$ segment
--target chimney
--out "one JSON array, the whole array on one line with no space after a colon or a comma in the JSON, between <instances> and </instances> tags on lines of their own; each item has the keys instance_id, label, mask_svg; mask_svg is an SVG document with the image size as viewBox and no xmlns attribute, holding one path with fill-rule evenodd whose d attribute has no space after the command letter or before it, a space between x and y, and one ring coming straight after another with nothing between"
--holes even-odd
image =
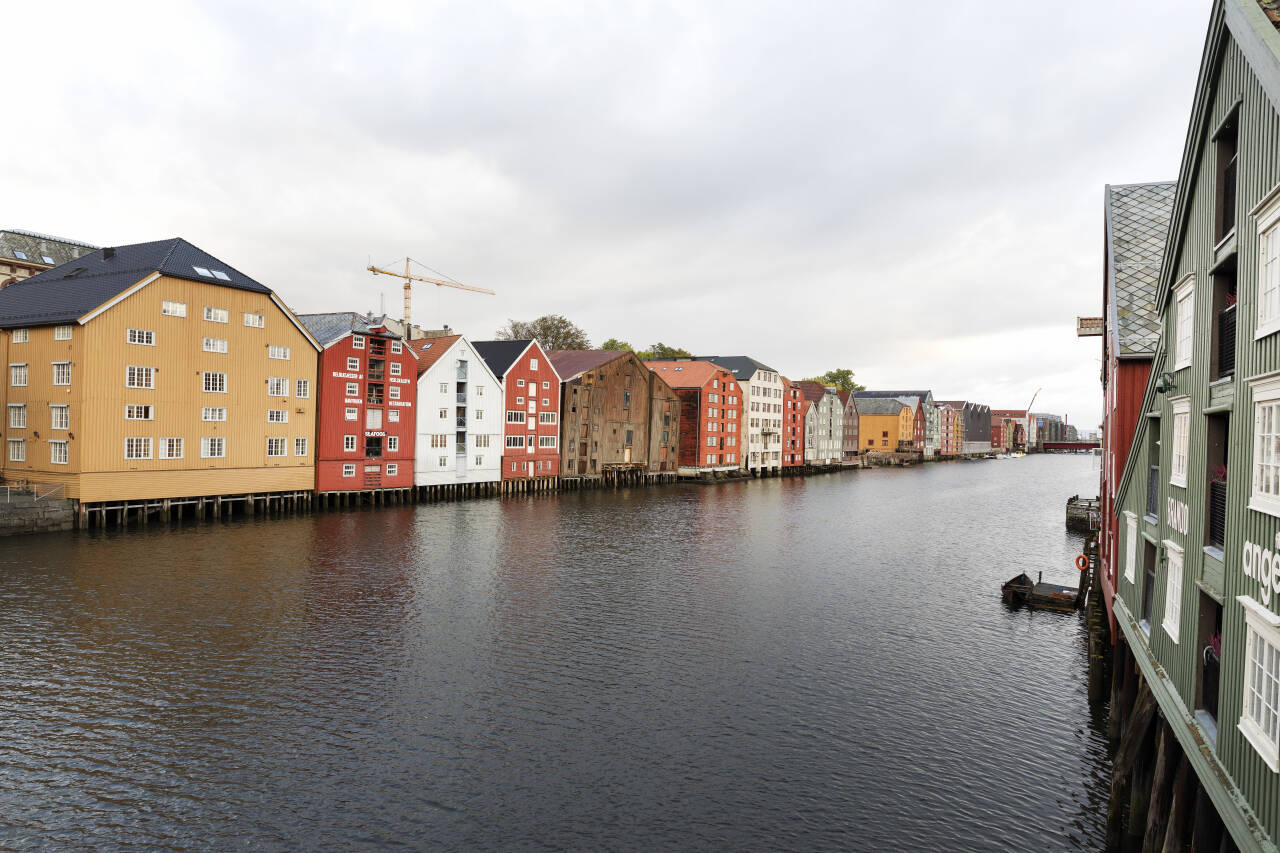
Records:
<instances>
[{"instance_id":1,"label":"chimney","mask_svg":"<svg viewBox=\"0 0 1280 853\"><path fill-rule=\"evenodd\" d=\"M103 247L103 256L104 260L108 260L112 259L115 255L115 247Z\"/></svg>"}]
</instances>

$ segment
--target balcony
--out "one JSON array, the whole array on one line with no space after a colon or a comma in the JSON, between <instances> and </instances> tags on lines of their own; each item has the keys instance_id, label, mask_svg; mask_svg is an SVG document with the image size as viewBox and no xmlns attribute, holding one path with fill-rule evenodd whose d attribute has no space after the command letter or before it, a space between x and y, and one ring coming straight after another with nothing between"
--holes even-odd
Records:
<instances>
[{"instance_id":1,"label":"balcony","mask_svg":"<svg viewBox=\"0 0 1280 853\"><path fill-rule=\"evenodd\" d=\"M460 382L465 382L468 378L468 366L466 362L459 362L457 366L457 372L456 379Z\"/></svg>"},{"instance_id":2,"label":"balcony","mask_svg":"<svg viewBox=\"0 0 1280 853\"><path fill-rule=\"evenodd\" d=\"M456 394L456 403L460 405L465 405L467 402L467 396L465 392L461 392Z\"/></svg>"},{"instance_id":3,"label":"balcony","mask_svg":"<svg viewBox=\"0 0 1280 853\"><path fill-rule=\"evenodd\" d=\"M1225 543L1226 506L1227 502L1225 481L1211 481L1209 485L1208 506L1208 545L1223 550Z\"/></svg>"},{"instance_id":4,"label":"balcony","mask_svg":"<svg viewBox=\"0 0 1280 853\"><path fill-rule=\"evenodd\" d=\"M467 419L464 417L456 417L456 428L460 430L464 430L467 426Z\"/></svg>"},{"instance_id":5,"label":"balcony","mask_svg":"<svg viewBox=\"0 0 1280 853\"><path fill-rule=\"evenodd\" d=\"M1236 306L1232 304L1217 314L1217 350L1218 378L1223 378L1234 375L1236 342Z\"/></svg>"},{"instance_id":6,"label":"balcony","mask_svg":"<svg viewBox=\"0 0 1280 853\"><path fill-rule=\"evenodd\" d=\"M1158 465L1149 466L1148 481L1146 515L1154 517L1158 517L1158 508L1160 477L1160 470Z\"/></svg>"},{"instance_id":7,"label":"balcony","mask_svg":"<svg viewBox=\"0 0 1280 853\"><path fill-rule=\"evenodd\" d=\"M1220 236L1224 237L1228 235L1235 229L1236 184L1238 155L1234 155L1224 168L1221 179L1222 205Z\"/></svg>"}]
</instances>

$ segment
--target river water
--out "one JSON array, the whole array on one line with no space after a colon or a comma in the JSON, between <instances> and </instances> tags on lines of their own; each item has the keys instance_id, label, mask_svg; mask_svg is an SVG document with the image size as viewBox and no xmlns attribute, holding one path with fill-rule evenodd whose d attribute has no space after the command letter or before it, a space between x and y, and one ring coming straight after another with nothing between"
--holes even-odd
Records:
<instances>
[{"instance_id":1,"label":"river water","mask_svg":"<svg viewBox=\"0 0 1280 853\"><path fill-rule=\"evenodd\" d=\"M999 584L1021 570L1073 584L1080 538L1063 532L1066 497L1097 492L1093 457L1055 456L844 473L801 479L579 493L112 532L0 539L0 849L885 850L1099 850L1103 845L1109 767L1101 711L1088 708L1083 617L1010 609L1000 601Z\"/></svg>"}]
</instances>

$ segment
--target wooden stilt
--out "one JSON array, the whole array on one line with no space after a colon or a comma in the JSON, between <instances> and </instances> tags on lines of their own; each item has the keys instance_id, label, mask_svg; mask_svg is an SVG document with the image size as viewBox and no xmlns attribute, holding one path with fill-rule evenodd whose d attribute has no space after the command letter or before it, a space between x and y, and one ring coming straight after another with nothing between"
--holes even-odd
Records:
<instances>
[{"instance_id":1,"label":"wooden stilt","mask_svg":"<svg viewBox=\"0 0 1280 853\"><path fill-rule=\"evenodd\" d=\"M1189 762L1179 753L1180 761L1173 785L1172 799L1169 810L1168 819L1162 851L1166 853L1181 853L1187 841L1187 832L1188 814L1194 805L1191 801L1194 794L1195 777L1191 771Z\"/></svg>"}]
</instances>

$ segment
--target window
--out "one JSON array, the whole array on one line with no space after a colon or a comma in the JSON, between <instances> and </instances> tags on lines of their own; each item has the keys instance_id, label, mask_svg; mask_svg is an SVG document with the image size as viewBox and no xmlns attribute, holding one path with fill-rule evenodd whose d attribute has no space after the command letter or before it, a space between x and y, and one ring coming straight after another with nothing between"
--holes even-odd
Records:
<instances>
[{"instance_id":1,"label":"window","mask_svg":"<svg viewBox=\"0 0 1280 853\"><path fill-rule=\"evenodd\" d=\"M265 319L264 315L259 313L245 312L243 315L243 325L247 327L260 328L265 328Z\"/></svg>"},{"instance_id":2,"label":"window","mask_svg":"<svg viewBox=\"0 0 1280 853\"><path fill-rule=\"evenodd\" d=\"M162 303L162 315L185 318L187 315L187 308L186 303L182 302L164 300Z\"/></svg>"},{"instance_id":3,"label":"window","mask_svg":"<svg viewBox=\"0 0 1280 853\"><path fill-rule=\"evenodd\" d=\"M400 422L400 411L397 409L390 409L387 414L387 420L390 422Z\"/></svg>"},{"instance_id":4,"label":"window","mask_svg":"<svg viewBox=\"0 0 1280 853\"><path fill-rule=\"evenodd\" d=\"M204 309L204 320L212 322L225 323L229 323L229 314L227 309L205 306Z\"/></svg>"},{"instance_id":5,"label":"window","mask_svg":"<svg viewBox=\"0 0 1280 853\"><path fill-rule=\"evenodd\" d=\"M289 379L282 377L268 377L268 396L283 397L287 396L289 383Z\"/></svg>"},{"instance_id":6,"label":"window","mask_svg":"<svg viewBox=\"0 0 1280 853\"><path fill-rule=\"evenodd\" d=\"M146 330L130 328L127 331L127 343L130 344L151 346L155 346L155 334L153 330Z\"/></svg>"},{"instance_id":7,"label":"window","mask_svg":"<svg viewBox=\"0 0 1280 853\"><path fill-rule=\"evenodd\" d=\"M542 424L555 424L557 421L557 412L543 412L538 414L538 421Z\"/></svg>"},{"instance_id":8,"label":"window","mask_svg":"<svg viewBox=\"0 0 1280 853\"><path fill-rule=\"evenodd\" d=\"M538 443L539 448L555 448L557 445L557 436L539 436Z\"/></svg>"},{"instance_id":9,"label":"window","mask_svg":"<svg viewBox=\"0 0 1280 853\"><path fill-rule=\"evenodd\" d=\"M13 330L12 337L12 343L25 343L29 341L29 329L23 328Z\"/></svg>"},{"instance_id":10,"label":"window","mask_svg":"<svg viewBox=\"0 0 1280 853\"><path fill-rule=\"evenodd\" d=\"M434 449L447 447L449 438L448 434L431 434L431 447Z\"/></svg>"},{"instance_id":11,"label":"window","mask_svg":"<svg viewBox=\"0 0 1280 853\"><path fill-rule=\"evenodd\" d=\"M538 359L534 358L530 358L530 369L534 371L538 370L539 366L538 363Z\"/></svg>"},{"instance_id":12,"label":"window","mask_svg":"<svg viewBox=\"0 0 1280 853\"><path fill-rule=\"evenodd\" d=\"M346 407L344 411L344 419L348 421L358 421L358 408L354 407Z\"/></svg>"},{"instance_id":13,"label":"window","mask_svg":"<svg viewBox=\"0 0 1280 853\"><path fill-rule=\"evenodd\" d=\"M517 380L517 386L522 388L525 387L525 380L521 378Z\"/></svg>"},{"instance_id":14,"label":"window","mask_svg":"<svg viewBox=\"0 0 1280 853\"><path fill-rule=\"evenodd\" d=\"M203 374L203 391L217 393L226 393L226 373L205 371Z\"/></svg>"},{"instance_id":15,"label":"window","mask_svg":"<svg viewBox=\"0 0 1280 853\"><path fill-rule=\"evenodd\" d=\"M27 424L26 411L25 404L8 404L9 420L9 427L15 429L26 428Z\"/></svg>"},{"instance_id":16,"label":"window","mask_svg":"<svg viewBox=\"0 0 1280 853\"><path fill-rule=\"evenodd\" d=\"M1126 526L1126 546L1124 572L1125 579L1130 583L1135 583L1135 569L1138 534L1136 514L1125 510Z\"/></svg>"},{"instance_id":17,"label":"window","mask_svg":"<svg viewBox=\"0 0 1280 853\"><path fill-rule=\"evenodd\" d=\"M295 397L301 399L309 398L309 380L303 379L298 379L295 384Z\"/></svg>"},{"instance_id":18,"label":"window","mask_svg":"<svg viewBox=\"0 0 1280 853\"><path fill-rule=\"evenodd\" d=\"M388 395L389 399L396 400L400 400L400 387L396 385L391 385L388 390Z\"/></svg>"},{"instance_id":19,"label":"window","mask_svg":"<svg viewBox=\"0 0 1280 853\"><path fill-rule=\"evenodd\" d=\"M1171 468L1170 483L1175 486L1186 487L1187 476L1190 415L1190 402L1189 398L1184 397L1171 400L1173 415L1173 445L1171 453Z\"/></svg>"},{"instance_id":20,"label":"window","mask_svg":"<svg viewBox=\"0 0 1280 853\"><path fill-rule=\"evenodd\" d=\"M72 340L72 325L59 325L54 328L54 340Z\"/></svg>"},{"instance_id":21,"label":"window","mask_svg":"<svg viewBox=\"0 0 1280 853\"><path fill-rule=\"evenodd\" d=\"M1175 289L1176 310L1175 319L1175 358L1174 369L1178 370L1189 366L1192 360L1194 324L1194 290L1195 280L1193 275L1188 275Z\"/></svg>"},{"instance_id":22,"label":"window","mask_svg":"<svg viewBox=\"0 0 1280 853\"><path fill-rule=\"evenodd\" d=\"M268 410L267 415L267 422L272 423L288 423L288 410Z\"/></svg>"},{"instance_id":23,"label":"window","mask_svg":"<svg viewBox=\"0 0 1280 853\"><path fill-rule=\"evenodd\" d=\"M353 371L358 372L360 369L360 358L356 357L348 357L346 360L346 367L347 371Z\"/></svg>"},{"instance_id":24,"label":"window","mask_svg":"<svg viewBox=\"0 0 1280 853\"><path fill-rule=\"evenodd\" d=\"M368 430L378 430L382 428L383 424L382 414L384 410L375 408L370 408L366 410L365 427Z\"/></svg>"},{"instance_id":25,"label":"window","mask_svg":"<svg viewBox=\"0 0 1280 853\"><path fill-rule=\"evenodd\" d=\"M392 362L389 366L389 371L391 376L401 376L402 365L398 362Z\"/></svg>"},{"instance_id":26,"label":"window","mask_svg":"<svg viewBox=\"0 0 1280 853\"><path fill-rule=\"evenodd\" d=\"M150 437L126 437L125 442L124 457L127 460L146 459L152 459L152 441Z\"/></svg>"},{"instance_id":27,"label":"window","mask_svg":"<svg viewBox=\"0 0 1280 853\"><path fill-rule=\"evenodd\" d=\"M285 360L290 360L290 347L278 345L269 345L268 350L268 355L270 359Z\"/></svg>"},{"instance_id":28,"label":"window","mask_svg":"<svg viewBox=\"0 0 1280 853\"><path fill-rule=\"evenodd\" d=\"M227 409L224 407L202 407L202 420L212 422L225 422L227 419Z\"/></svg>"},{"instance_id":29,"label":"window","mask_svg":"<svg viewBox=\"0 0 1280 853\"><path fill-rule=\"evenodd\" d=\"M1244 692L1239 730L1273 771L1280 770L1280 619L1267 608L1247 596L1240 596L1236 599L1242 604L1246 622Z\"/></svg>"},{"instance_id":30,"label":"window","mask_svg":"<svg viewBox=\"0 0 1280 853\"><path fill-rule=\"evenodd\" d=\"M179 437L160 438L160 450L162 459L182 459L184 456L184 439Z\"/></svg>"},{"instance_id":31,"label":"window","mask_svg":"<svg viewBox=\"0 0 1280 853\"><path fill-rule=\"evenodd\" d=\"M474 389L476 396L483 396L484 390L484 386L477 385Z\"/></svg>"},{"instance_id":32,"label":"window","mask_svg":"<svg viewBox=\"0 0 1280 853\"><path fill-rule=\"evenodd\" d=\"M506 436L506 448L523 448L525 445L525 441L524 436L517 435L515 436Z\"/></svg>"},{"instance_id":33,"label":"window","mask_svg":"<svg viewBox=\"0 0 1280 853\"><path fill-rule=\"evenodd\" d=\"M53 385L58 386L69 386L71 383L71 362L52 362Z\"/></svg>"},{"instance_id":34,"label":"window","mask_svg":"<svg viewBox=\"0 0 1280 853\"><path fill-rule=\"evenodd\" d=\"M449 462L449 457L445 456L438 456L438 467L443 468L447 467Z\"/></svg>"},{"instance_id":35,"label":"window","mask_svg":"<svg viewBox=\"0 0 1280 853\"><path fill-rule=\"evenodd\" d=\"M50 404L51 429L58 430L69 430L69 405L65 404Z\"/></svg>"},{"instance_id":36,"label":"window","mask_svg":"<svg viewBox=\"0 0 1280 853\"><path fill-rule=\"evenodd\" d=\"M387 463L385 472L388 477L397 476L398 474L398 463Z\"/></svg>"},{"instance_id":37,"label":"window","mask_svg":"<svg viewBox=\"0 0 1280 853\"><path fill-rule=\"evenodd\" d=\"M1270 379L1251 383L1254 402L1253 455L1251 493L1248 505L1251 509L1280 517L1280 376Z\"/></svg>"},{"instance_id":38,"label":"window","mask_svg":"<svg viewBox=\"0 0 1280 853\"><path fill-rule=\"evenodd\" d=\"M482 420L484 417L484 410L476 409L473 414L474 419L478 420Z\"/></svg>"},{"instance_id":39,"label":"window","mask_svg":"<svg viewBox=\"0 0 1280 853\"><path fill-rule=\"evenodd\" d=\"M402 342L397 340L391 342L391 354L401 354L403 350Z\"/></svg>"},{"instance_id":40,"label":"window","mask_svg":"<svg viewBox=\"0 0 1280 853\"><path fill-rule=\"evenodd\" d=\"M9 461L14 462L26 462L25 439L12 439L8 439Z\"/></svg>"},{"instance_id":41,"label":"window","mask_svg":"<svg viewBox=\"0 0 1280 853\"><path fill-rule=\"evenodd\" d=\"M228 340L224 339L205 337L203 340L203 351L214 353L228 353Z\"/></svg>"},{"instance_id":42,"label":"window","mask_svg":"<svg viewBox=\"0 0 1280 853\"><path fill-rule=\"evenodd\" d=\"M1258 318L1255 338L1260 338L1280 330L1280 196L1256 215L1259 247Z\"/></svg>"},{"instance_id":43,"label":"window","mask_svg":"<svg viewBox=\"0 0 1280 853\"><path fill-rule=\"evenodd\" d=\"M50 448L50 462L53 464L68 464L69 460L69 442L65 440L52 440L49 442Z\"/></svg>"},{"instance_id":44,"label":"window","mask_svg":"<svg viewBox=\"0 0 1280 853\"><path fill-rule=\"evenodd\" d=\"M506 423L525 423L526 419L526 413L521 410L508 410L506 414Z\"/></svg>"},{"instance_id":45,"label":"window","mask_svg":"<svg viewBox=\"0 0 1280 853\"><path fill-rule=\"evenodd\" d=\"M549 398L542 398L542 399L541 403L544 407L549 405Z\"/></svg>"},{"instance_id":46,"label":"window","mask_svg":"<svg viewBox=\"0 0 1280 853\"><path fill-rule=\"evenodd\" d=\"M356 349L365 349L365 337L358 335L354 335L352 339L352 346Z\"/></svg>"},{"instance_id":47,"label":"window","mask_svg":"<svg viewBox=\"0 0 1280 853\"><path fill-rule=\"evenodd\" d=\"M282 457L286 455L286 439L282 437L268 437L267 442L266 456L271 457Z\"/></svg>"},{"instance_id":48,"label":"window","mask_svg":"<svg viewBox=\"0 0 1280 853\"><path fill-rule=\"evenodd\" d=\"M344 438L343 448L344 452L355 452L357 449L357 435L345 435Z\"/></svg>"},{"instance_id":49,"label":"window","mask_svg":"<svg viewBox=\"0 0 1280 853\"><path fill-rule=\"evenodd\" d=\"M518 396L516 399L517 405L523 406L525 402L525 398L522 396Z\"/></svg>"},{"instance_id":50,"label":"window","mask_svg":"<svg viewBox=\"0 0 1280 853\"><path fill-rule=\"evenodd\" d=\"M478 448L486 448L490 447L490 436L486 434L475 435L475 446Z\"/></svg>"},{"instance_id":51,"label":"window","mask_svg":"<svg viewBox=\"0 0 1280 853\"><path fill-rule=\"evenodd\" d=\"M387 452L397 452L399 448L399 436L387 436Z\"/></svg>"},{"instance_id":52,"label":"window","mask_svg":"<svg viewBox=\"0 0 1280 853\"><path fill-rule=\"evenodd\" d=\"M381 458L383 451L383 437L366 435L365 442L365 454L366 458Z\"/></svg>"},{"instance_id":53,"label":"window","mask_svg":"<svg viewBox=\"0 0 1280 853\"><path fill-rule=\"evenodd\" d=\"M342 470L342 477L354 477L356 468L355 464L344 464Z\"/></svg>"},{"instance_id":54,"label":"window","mask_svg":"<svg viewBox=\"0 0 1280 853\"><path fill-rule=\"evenodd\" d=\"M349 382L345 384L345 396L350 397L359 397L359 387L357 382Z\"/></svg>"},{"instance_id":55,"label":"window","mask_svg":"<svg viewBox=\"0 0 1280 853\"><path fill-rule=\"evenodd\" d=\"M150 389L154 389L154 375L155 369L151 367L137 366L127 366L126 387L133 388Z\"/></svg>"},{"instance_id":56,"label":"window","mask_svg":"<svg viewBox=\"0 0 1280 853\"><path fill-rule=\"evenodd\" d=\"M1165 631L1175 643L1179 641L1180 613L1182 596L1182 573L1184 554L1183 548L1170 540L1165 540L1167 558L1166 591L1164 614L1162 625Z\"/></svg>"},{"instance_id":57,"label":"window","mask_svg":"<svg viewBox=\"0 0 1280 853\"><path fill-rule=\"evenodd\" d=\"M28 382L28 365L24 363L19 364L10 364L10 384L14 387L20 387L27 386Z\"/></svg>"},{"instance_id":58,"label":"window","mask_svg":"<svg viewBox=\"0 0 1280 853\"><path fill-rule=\"evenodd\" d=\"M447 408L440 408L439 411L439 418L445 419L449 416L449 412Z\"/></svg>"},{"instance_id":59,"label":"window","mask_svg":"<svg viewBox=\"0 0 1280 853\"><path fill-rule=\"evenodd\" d=\"M201 458L221 458L225 457L225 439L221 437L203 437L201 440Z\"/></svg>"}]
</instances>

